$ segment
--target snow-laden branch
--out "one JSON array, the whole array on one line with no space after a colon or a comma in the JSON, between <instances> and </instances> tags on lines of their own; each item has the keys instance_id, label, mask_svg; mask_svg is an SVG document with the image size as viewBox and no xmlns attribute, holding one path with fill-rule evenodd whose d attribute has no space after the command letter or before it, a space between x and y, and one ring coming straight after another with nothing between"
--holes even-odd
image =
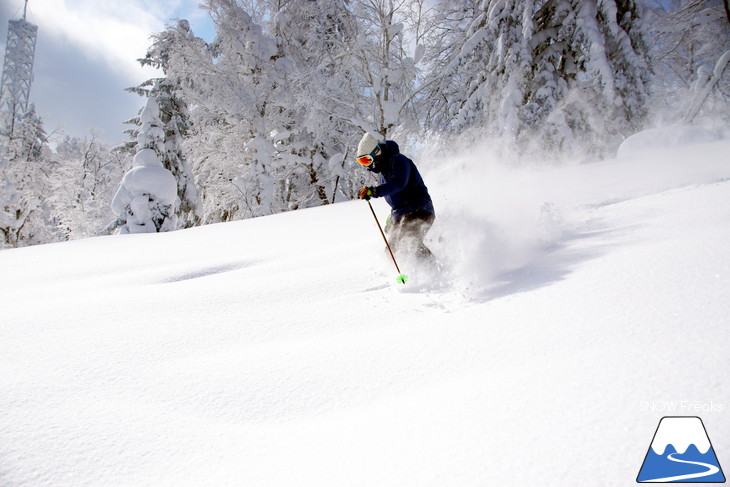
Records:
<instances>
[{"instance_id":1,"label":"snow-laden branch","mask_svg":"<svg viewBox=\"0 0 730 487\"><path fill-rule=\"evenodd\" d=\"M688 122L692 122L698 114L701 108L707 99L712 90L718 82L730 62L730 50L728 50L720 57L716 64L712 74L706 81L703 86L698 86L697 94L693 98L690 103L685 119ZM702 83L701 78L697 83Z\"/></svg>"}]
</instances>

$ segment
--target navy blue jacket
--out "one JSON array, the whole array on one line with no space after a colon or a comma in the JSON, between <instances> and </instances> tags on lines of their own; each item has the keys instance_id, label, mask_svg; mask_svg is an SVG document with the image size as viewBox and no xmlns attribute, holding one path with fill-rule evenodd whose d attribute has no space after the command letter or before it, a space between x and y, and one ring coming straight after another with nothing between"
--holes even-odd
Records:
<instances>
[{"instance_id":1,"label":"navy blue jacket","mask_svg":"<svg viewBox=\"0 0 730 487\"><path fill-rule=\"evenodd\" d=\"M397 221L404 215L415 210L424 210L434 215L435 213L431 198L420 174L414 163L407 157L400 153L398 144L390 139L379 145L382 151L378 159L370 170L376 173L380 173L380 185L373 188L375 197L384 197L392 209L392 215Z\"/></svg>"}]
</instances>

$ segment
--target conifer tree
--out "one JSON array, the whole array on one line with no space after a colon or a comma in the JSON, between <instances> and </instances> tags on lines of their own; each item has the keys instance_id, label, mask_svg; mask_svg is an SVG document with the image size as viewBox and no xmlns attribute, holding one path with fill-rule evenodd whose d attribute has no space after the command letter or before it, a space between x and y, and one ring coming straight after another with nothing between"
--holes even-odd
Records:
<instances>
[{"instance_id":1,"label":"conifer tree","mask_svg":"<svg viewBox=\"0 0 730 487\"><path fill-rule=\"evenodd\" d=\"M116 220L112 226L119 227L119 234L138 233L149 233L170 231L177 229L177 220L176 211L180 203L177 193L177 182L171 172L162 165L157 149L164 134L159 116L159 108L154 98L149 98L140 116L141 126L138 135L138 151L134 157L133 166L124 176L112 201L112 210L116 216Z\"/></svg>"},{"instance_id":2,"label":"conifer tree","mask_svg":"<svg viewBox=\"0 0 730 487\"><path fill-rule=\"evenodd\" d=\"M452 46L446 57L451 59L440 82L432 95L439 99L442 112L434 115L435 120L450 121L448 128L454 132L477 126L491 136L503 137L517 150L538 148L550 152L575 151L583 141L587 141L583 149L604 153L638 128L645 116L649 77L645 31L639 6L636 1L594 0L550 0L542 2L531 0L486 0L477 10L462 42Z\"/></svg>"},{"instance_id":3,"label":"conifer tree","mask_svg":"<svg viewBox=\"0 0 730 487\"><path fill-rule=\"evenodd\" d=\"M163 71L164 77L147 80L138 87L129 88L128 91L154 99L159 110L160 131L154 144L149 145L157 154L164 167L174 175L177 181L180 205L176 212L182 227L192 226L200 219L197 214L198 202L198 192L184 146L190 130L189 116L183 88L190 79L186 72L190 68L185 65L189 60L192 46L199 46L204 43L193 35L187 21L181 19L173 26L169 26L162 32L153 36L153 42L145 57L139 60L141 65L154 67ZM127 131L134 139L126 145L127 151L139 151L137 137L139 128ZM138 126L140 122L138 117L128 122ZM185 66L184 71L179 68Z\"/></svg>"}]
</instances>

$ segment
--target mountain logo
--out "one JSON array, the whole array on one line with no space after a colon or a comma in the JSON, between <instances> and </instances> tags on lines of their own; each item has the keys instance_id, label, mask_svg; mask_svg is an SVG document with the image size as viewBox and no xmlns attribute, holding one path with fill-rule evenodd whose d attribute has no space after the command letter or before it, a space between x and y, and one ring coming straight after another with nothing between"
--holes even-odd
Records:
<instances>
[{"instance_id":1,"label":"mountain logo","mask_svg":"<svg viewBox=\"0 0 730 487\"><path fill-rule=\"evenodd\" d=\"M693 416L683 417L666 416L661 419L636 480L640 483L666 483L670 482L685 483L724 483L726 480L701 419Z\"/></svg>"}]
</instances>

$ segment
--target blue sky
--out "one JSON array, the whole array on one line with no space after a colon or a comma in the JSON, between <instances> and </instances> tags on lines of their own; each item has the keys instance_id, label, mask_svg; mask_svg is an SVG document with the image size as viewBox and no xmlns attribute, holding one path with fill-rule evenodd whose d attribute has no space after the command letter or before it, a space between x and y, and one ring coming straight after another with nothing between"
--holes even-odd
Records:
<instances>
[{"instance_id":1,"label":"blue sky","mask_svg":"<svg viewBox=\"0 0 730 487\"><path fill-rule=\"evenodd\" d=\"M156 74L149 68L143 69L136 60L144 55L150 43L149 36L162 30L166 24L177 18L188 19L195 34L209 41L214 35L214 27L206 12L198 8L199 0L29 0L27 20L39 26L36 48L33 80L30 97L44 121L46 131L79 136L89 135L91 128L99 130L103 140L113 143L125 140L123 121L135 116L143 101L139 96L125 92L124 88L136 85ZM4 56L8 20L22 17L24 0L0 0L0 44Z\"/></svg>"}]
</instances>

